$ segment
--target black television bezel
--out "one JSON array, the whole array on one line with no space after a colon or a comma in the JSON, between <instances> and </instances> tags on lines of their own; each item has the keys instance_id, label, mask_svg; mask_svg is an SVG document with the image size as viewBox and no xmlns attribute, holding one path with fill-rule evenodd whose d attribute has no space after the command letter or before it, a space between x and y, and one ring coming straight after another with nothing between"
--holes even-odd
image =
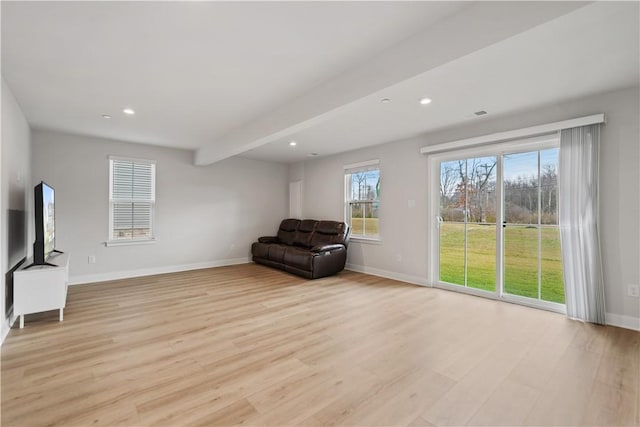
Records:
<instances>
[{"instance_id":1,"label":"black television bezel","mask_svg":"<svg viewBox=\"0 0 640 427\"><path fill-rule=\"evenodd\" d=\"M34 260L33 264L38 265L46 265L46 262L51 253L55 251L56 243L55 228L56 230L55 199L55 188L43 181L42 181L34 187L34 206L35 228L35 241L33 247L33 254ZM54 216L53 221L54 231L53 248L49 253L45 253L44 230L44 199L43 186L47 186L53 191L54 197Z\"/></svg>"}]
</instances>

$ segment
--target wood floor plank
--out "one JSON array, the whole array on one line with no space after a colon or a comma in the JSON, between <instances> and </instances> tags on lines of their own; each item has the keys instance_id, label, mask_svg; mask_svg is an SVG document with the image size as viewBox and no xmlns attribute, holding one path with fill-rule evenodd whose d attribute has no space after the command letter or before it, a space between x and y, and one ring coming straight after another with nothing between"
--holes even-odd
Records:
<instances>
[{"instance_id":1,"label":"wood floor plank","mask_svg":"<svg viewBox=\"0 0 640 427\"><path fill-rule=\"evenodd\" d=\"M313 416L317 419L324 421L324 425L365 425L374 426L407 425L419 417L422 412L436 402L456 383L452 380L427 368L423 368L406 374L391 381L379 381L364 395L364 399L355 396L350 399L352 405L346 407L343 396L339 401L323 409Z\"/></svg>"},{"instance_id":2,"label":"wood floor plank","mask_svg":"<svg viewBox=\"0 0 640 427\"><path fill-rule=\"evenodd\" d=\"M312 281L254 264L245 264L70 287L64 322L58 322L56 311L27 316L24 330L13 327L1 349L1 421L3 426L281 425L380 425L403 426L460 425L640 425L640 332L578 323L553 313L347 271L331 277Z\"/></svg>"},{"instance_id":3,"label":"wood floor plank","mask_svg":"<svg viewBox=\"0 0 640 427\"><path fill-rule=\"evenodd\" d=\"M584 414L587 410L595 379L595 375L602 356L601 354L591 352L579 347L569 346L544 388L546 392L541 395L525 420L524 425L530 426L547 425L561 425L570 426L581 425Z\"/></svg>"},{"instance_id":4,"label":"wood floor plank","mask_svg":"<svg viewBox=\"0 0 640 427\"><path fill-rule=\"evenodd\" d=\"M458 426L467 424L472 417L485 403L494 391L510 372L515 367L526 352L525 348L509 340L505 340L493 348L475 367L438 400L436 404L428 408L422 413L422 417L433 424L445 426Z\"/></svg>"},{"instance_id":5,"label":"wood floor plank","mask_svg":"<svg viewBox=\"0 0 640 427\"><path fill-rule=\"evenodd\" d=\"M473 426L515 426L522 425L531 409L539 397L539 391L531 387L507 378L500 383L490 396L488 400L480 407L466 425Z\"/></svg>"}]
</instances>

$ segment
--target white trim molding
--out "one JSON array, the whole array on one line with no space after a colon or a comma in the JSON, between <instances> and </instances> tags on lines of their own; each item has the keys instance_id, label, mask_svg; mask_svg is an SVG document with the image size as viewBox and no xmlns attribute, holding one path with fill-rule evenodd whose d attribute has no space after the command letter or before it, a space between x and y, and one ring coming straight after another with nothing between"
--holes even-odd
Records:
<instances>
[{"instance_id":1,"label":"white trim molding","mask_svg":"<svg viewBox=\"0 0 640 427\"><path fill-rule=\"evenodd\" d=\"M17 317L13 315L13 305L12 305L9 311L8 317L4 320L5 323L7 327L5 330L3 335L0 340L0 344L1 346L4 342L17 318Z\"/></svg>"},{"instance_id":2,"label":"white trim molding","mask_svg":"<svg viewBox=\"0 0 640 427\"><path fill-rule=\"evenodd\" d=\"M452 150L477 146L486 144L502 142L556 132L560 130L600 123L606 123L606 116L602 113L589 116L550 123L524 128L506 131L475 137L426 146L420 149L420 154L428 154Z\"/></svg>"},{"instance_id":3,"label":"white trim molding","mask_svg":"<svg viewBox=\"0 0 640 427\"><path fill-rule=\"evenodd\" d=\"M380 164L379 158L374 160L372 160L355 163L346 165L344 165L344 169L346 170L351 169L356 169L371 166L375 166Z\"/></svg>"},{"instance_id":4,"label":"white trim molding","mask_svg":"<svg viewBox=\"0 0 640 427\"><path fill-rule=\"evenodd\" d=\"M70 276L69 285L74 285L94 283L115 280L177 272L210 268L250 263L250 257L242 257L240 258L227 259L179 265L156 267L124 271L76 276Z\"/></svg>"},{"instance_id":5,"label":"white trim molding","mask_svg":"<svg viewBox=\"0 0 640 427\"><path fill-rule=\"evenodd\" d=\"M640 318L630 316L626 315L622 315L611 313L606 313L605 316L607 325L612 326L639 331L640 331Z\"/></svg>"},{"instance_id":6,"label":"white trim molding","mask_svg":"<svg viewBox=\"0 0 640 427\"><path fill-rule=\"evenodd\" d=\"M423 286L430 287L430 286L425 278L392 271L384 270L370 267L347 263L344 269L352 271L371 275L413 284Z\"/></svg>"},{"instance_id":7,"label":"white trim molding","mask_svg":"<svg viewBox=\"0 0 640 427\"><path fill-rule=\"evenodd\" d=\"M139 158L121 156L113 155L108 155L108 160L118 160L122 161L139 162L147 163L155 165L157 163L156 160L154 160Z\"/></svg>"},{"instance_id":8,"label":"white trim molding","mask_svg":"<svg viewBox=\"0 0 640 427\"><path fill-rule=\"evenodd\" d=\"M360 244L381 245L382 243L382 239L380 238L373 238L361 237L358 236L354 237L350 237L349 240L349 244L353 243Z\"/></svg>"},{"instance_id":9,"label":"white trim molding","mask_svg":"<svg viewBox=\"0 0 640 427\"><path fill-rule=\"evenodd\" d=\"M154 244L157 242L155 238L149 239L136 239L124 240L126 239L120 240L109 240L104 242L104 245L107 247L121 246L138 245Z\"/></svg>"}]
</instances>

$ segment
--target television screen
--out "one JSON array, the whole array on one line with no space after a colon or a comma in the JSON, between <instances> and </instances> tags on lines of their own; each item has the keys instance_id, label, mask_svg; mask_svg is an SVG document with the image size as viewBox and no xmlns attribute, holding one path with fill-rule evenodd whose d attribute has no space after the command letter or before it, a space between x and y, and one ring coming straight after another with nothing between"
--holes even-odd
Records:
<instances>
[{"instance_id":1,"label":"television screen","mask_svg":"<svg viewBox=\"0 0 640 427\"><path fill-rule=\"evenodd\" d=\"M54 189L43 183L42 187L43 205L42 207L43 211L44 245L44 251L45 257L51 253L55 248L55 212L54 193Z\"/></svg>"}]
</instances>

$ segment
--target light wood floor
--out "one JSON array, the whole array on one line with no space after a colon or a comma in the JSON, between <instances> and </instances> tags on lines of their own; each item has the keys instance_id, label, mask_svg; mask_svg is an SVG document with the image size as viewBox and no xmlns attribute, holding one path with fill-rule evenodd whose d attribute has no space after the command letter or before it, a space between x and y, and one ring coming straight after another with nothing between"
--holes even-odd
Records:
<instances>
[{"instance_id":1,"label":"light wood floor","mask_svg":"<svg viewBox=\"0 0 640 427\"><path fill-rule=\"evenodd\" d=\"M425 288L346 271L335 277L308 281L260 265L244 265L70 287L64 323L57 323L57 312L26 317L25 329L12 329L2 348L2 425L34 426L39 425L354 425L420 426L429 425L640 425L640 333L612 327L599 327L568 320L561 315L435 289Z\"/></svg>"}]
</instances>

